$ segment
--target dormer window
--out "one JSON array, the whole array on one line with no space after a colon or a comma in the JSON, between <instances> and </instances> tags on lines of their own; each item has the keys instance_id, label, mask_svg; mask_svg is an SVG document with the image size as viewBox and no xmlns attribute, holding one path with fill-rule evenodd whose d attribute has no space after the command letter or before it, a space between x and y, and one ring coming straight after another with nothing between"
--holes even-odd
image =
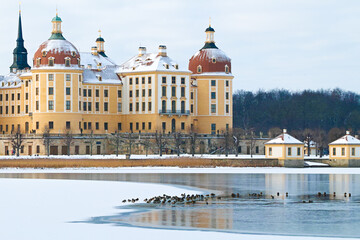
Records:
<instances>
[{"instance_id":1,"label":"dormer window","mask_svg":"<svg viewBox=\"0 0 360 240\"><path fill-rule=\"evenodd\" d=\"M164 64L165 68L168 69L169 69L169 65L168 64Z\"/></svg>"},{"instance_id":2,"label":"dormer window","mask_svg":"<svg viewBox=\"0 0 360 240\"><path fill-rule=\"evenodd\" d=\"M77 61L79 69L81 67L80 60L78 57Z\"/></svg>"},{"instance_id":3,"label":"dormer window","mask_svg":"<svg viewBox=\"0 0 360 240\"><path fill-rule=\"evenodd\" d=\"M92 67L91 63L90 65L89 63L87 66L88 69L91 69Z\"/></svg>"},{"instance_id":4,"label":"dormer window","mask_svg":"<svg viewBox=\"0 0 360 240\"><path fill-rule=\"evenodd\" d=\"M216 63L216 58L214 57L212 57L212 63Z\"/></svg>"},{"instance_id":5,"label":"dormer window","mask_svg":"<svg viewBox=\"0 0 360 240\"><path fill-rule=\"evenodd\" d=\"M102 65L102 63L100 62L96 65L99 67L103 66Z\"/></svg>"},{"instance_id":6,"label":"dormer window","mask_svg":"<svg viewBox=\"0 0 360 240\"><path fill-rule=\"evenodd\" d=\"M45 57L46 57L47 53L47 51L42 51L42 56Z\"/></svg>"},{"instance_id":7,"label":"dormer window","mask_svg":"<svg viewBox=\"0 0 360 240\"><path fill-rule=\"evenodd\" d=\"M229 71L229 66L227 64L225 67L225 73L227 73L228 75Z\"/></svg>"},{"instance_id":8,"label":"dormer window","mask_svg":"<svg viewBox=\"0 0 360 240\"><path fill-rule=\"evenodd\" d=\"M52 57L48 59L48 66L52 67L53 65L54 67L54 58Z\"/></svg>"},{"instance_id":9,"label":"dormer window","mask_svg":"<svg viewBox=\"0 0 360 240\"><path fill-rule=\"evenodd\" d=\"M72 57L75 57L76 55L75 51L72 51L71 54Z\"/></svg>"},{"instance_id":10,"label":"dormer window","mask_svg":"<svg viewBox=\"0 0 360 240\"><path fill-rule=\"evenodd\" d=\"M197 73L201 73L202 72L202 68L200 64L197 68Z\"/></svg>"},{"instance_id":11,"label":"dormer window","mask_svg":"<svg viewBox=\"0 0 360 240\"><path fill-rule=\"evenodd\" d=\"M70 67L70 58L68 57L66 58L65 59L65 67Z\"/></svg>"},{"instance_id":12,"label":"dormer window","mask_svg":"<svg viewBox=\"0 0 360 240\"><path fill-rule=\"evenodd\" d=\"M12 83L8 82L8 86L11 86L11 84Z\"/></svg>"},{"instance_id":13,"label":"dormer window","mask_svg":"<svg viewBox=\"0 0 360 240\"><path fill-rule=\"evenodd\" d=\"M178 64L175 64L174 66L177 71L179 68Z\"/></svg>"},{"instance_id":14,"label":"dormer window","mask_svg":"<svg viewBox=\"0 0 360 240\"><path fill-rule=\"evenodd\" d=\"M98 80L101 81L102 81L102 76L98 76Z\"/></svg>"},{"instance_id":15,"label":"dormer window","mask_svg":"<svg viewBox=\"0 0 360 240\"><path fill-rule=\"evenodd\" d=\"M36 61L36 67L40 67L41 62L41 58L37 58Z\"/></svg>"}]
</instances>

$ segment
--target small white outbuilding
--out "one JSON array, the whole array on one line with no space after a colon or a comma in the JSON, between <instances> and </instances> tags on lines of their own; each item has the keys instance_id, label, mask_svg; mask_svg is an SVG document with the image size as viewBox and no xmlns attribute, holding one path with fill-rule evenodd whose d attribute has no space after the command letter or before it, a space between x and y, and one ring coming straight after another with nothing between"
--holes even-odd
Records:
<instances>
[{"instance_id":1,"label":"small white outbuilding","mask_svg":"<svg viewBox=\"0 0 360 240\"><path fill-rule=\"evenodd\" d=\"M349 131L347 131L345 136L344 136L329 144L329 165L333 166L348 167L360 167L360 140L356 138L353 136L351 136Z\"/></svg>"}]
</instances>

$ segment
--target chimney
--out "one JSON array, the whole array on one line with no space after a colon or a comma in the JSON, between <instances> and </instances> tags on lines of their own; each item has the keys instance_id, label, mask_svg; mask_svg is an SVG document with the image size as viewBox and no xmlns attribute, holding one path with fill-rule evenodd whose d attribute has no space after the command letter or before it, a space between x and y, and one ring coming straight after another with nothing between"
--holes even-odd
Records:
<instances>
[{"instance_id":1,"label":"chimney","mask_svg":"<svg viewBox=\"0 0 360 240\"><path fill-rule=\"evenodd\" d=\"M167 53L166 49L167 49L165 45L160 45L159 48L159 56L166 57L167 57Z\"/></svg>"},{"instance_id":2,"label":"chimney","mask_svg":"<svg viewBox=\"0 0 360 240\"><path fill-rule=\"evenodd\" d=\"M96 46L95 46L91 48L91 51L92 55L97 56L98 55L97 48Z\"/></svg>"},{"instance_id":3,"label":"chimney","mask_svg":"<svg viewBox=\"0 0 360 240\"><path fill-rule=\"evenodd\" d=\"M350 135L350 131L346 131L346 135Z\"/></svg>"},{"instance_id":4,"label":"chimney","mask_svg":"<svg viewBox=\"0 0 360 240\"><path fill-rule=\"evenodd\" d=\"M286 134L287 133L287 129L283 129L283 133Z\"/></svg>"},{"instance_id":5,"label":"chimney","mask_svg":"<svg viewBox=\"0 0 360 240\"><path fill-rule=\"evenodd\" d=\"M138 56L140 57L146 54L146 47L139 47L139 52Z\"/></svg>"}]
</instances>

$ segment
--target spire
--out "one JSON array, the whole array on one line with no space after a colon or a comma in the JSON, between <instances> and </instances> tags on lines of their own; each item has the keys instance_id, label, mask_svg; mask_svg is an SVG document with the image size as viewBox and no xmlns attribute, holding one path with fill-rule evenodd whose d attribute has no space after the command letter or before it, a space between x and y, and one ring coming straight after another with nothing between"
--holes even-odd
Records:
<instances>
[{"instance_id":1,"label":"spire","mask_svg":"<svg viewBox=\"0 0 360 240\"><path fill-rule=\"evenodd\" d=\"M19 11L18 30L18 36L16 41L17 43L16 47L13 52L13 59L14 59L13 63L10 67L10 71L12 72L16 72L18 70L30 69L30 67L27 62L27 51L24 46L24 43L22 31L21 11L20 5L19 7Z\"/></svg>"},{"instance_id":2,"label":"spire","mask_svg":"<svg viewBox=\"0 0 360 240\"><path fill-rule=\"evenodd\" d=\"M203 49L212 48L216 48L217 50L216 44L215 46L214 35L215 31L214 28L211 27L211 16L209 19L209 27L205 30L206 34L206 39L205 44L203 48Z\"/></svg>"}]
</instances>

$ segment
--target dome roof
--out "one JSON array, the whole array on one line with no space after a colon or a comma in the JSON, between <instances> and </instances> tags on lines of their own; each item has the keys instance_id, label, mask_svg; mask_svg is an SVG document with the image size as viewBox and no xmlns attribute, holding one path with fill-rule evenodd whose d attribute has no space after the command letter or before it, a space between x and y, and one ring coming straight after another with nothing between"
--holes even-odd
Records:
<instances>
[{"instance_id":1,"label":"dome roof","mask_svg":"<svg viewBox=\"0 0 360 240\"><path fill-rule=\"evenodd\" d=\"M101 36L97 38L96 41L97 42L105 42L104 38L102 38Z\"/></svg>"},{"instance_id":2,"label":"dome roof","mask_svg":"<svg viewBox=\"0 0 360 240\"><path fill-rule=\"evenodd\" d=\"M54 64L59 64L64 65L65 63L65 58L70 58L71 60L71 64L78 64L78 60L80 56L79 52L73 44L66 40L58 39L50 39L41 44L37 51L35 52L34 57L34 62L35 64L36 59L41 59L41 65L48 65L48 61L50 57L54 58ZM36 64L33 66L36 67Z\"/></svg>"},{"instance_id":3,"label":"dome roof","mask_svg":"<svg viewBox=\"0 0 360 240\"><path fill-rule=\"evenodd\" d=\"M194 55L192 57L189 62L189 70L193 72L194 74L199 73L218 72L225 73L231 73L231 59L221 50L217 48L205 48L205 47L200 50ZM198 66L201 66L201 71L199 72L198 70ZM228 67L228 71L226 71L226 66Z\"/></svg>"},{"instance_id":4,"label":"dome roof","mask_svg":"<svg viewBox=\"0 0 360 240\"><path fill-rule=\"evenodd\" d=\"M57 14L52 20L52 22L62 22L62 20Z\"/></svg>"}]
</instances>

